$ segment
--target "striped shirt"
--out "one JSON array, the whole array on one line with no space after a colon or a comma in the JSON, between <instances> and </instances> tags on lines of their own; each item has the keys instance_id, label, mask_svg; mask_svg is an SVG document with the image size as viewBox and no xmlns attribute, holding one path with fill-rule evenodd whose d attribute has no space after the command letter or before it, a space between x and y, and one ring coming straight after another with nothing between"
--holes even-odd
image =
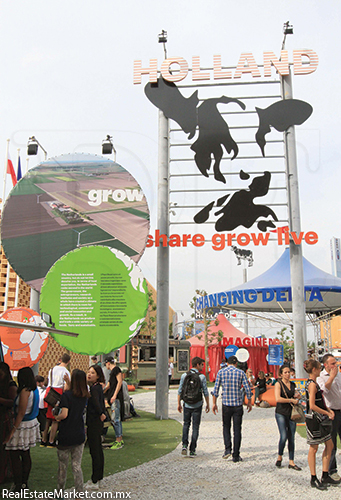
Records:
<instances>
[{"instance_id":1,"label":"striped shirt","mask_svg":"<svg viewBox=\"0 0 341 500\"><path fill-rule=\"evenodd\" d=\"M218 398L220 386L222 387L222 404L226 406L240 406L243 404L244 396L244 391L242 391L242 386L244 388L248 399L251 399L251 390L245 374L242 370L238 369L232 365L228 365L227 367L218 371L213 392L214 396Z\"/></svg>"}]
</instances>

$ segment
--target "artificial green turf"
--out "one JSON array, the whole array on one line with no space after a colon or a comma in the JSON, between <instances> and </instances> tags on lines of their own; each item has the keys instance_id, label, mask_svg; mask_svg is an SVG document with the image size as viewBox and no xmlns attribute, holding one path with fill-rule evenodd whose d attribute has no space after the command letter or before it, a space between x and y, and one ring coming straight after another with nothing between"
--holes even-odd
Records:
<instances>
[{"instance_id":1,"label":"artificial green turf","mask_svg":"<svg viewBox=\"0 0 341 500\"><path fill-rule=\"evenodd\" d=\"M181 440L182 427L180 423L174 420L156 420L154 414L138 411L142 418L135 418L123 423L123 429L124 447L119 450L104 449L104 477L110 475L158 458L174 450ZM32 467L29 479L29 487L31 491L53 491L57 486L58 459L56 449L41 448L37 446L31 449ZM92 463L88 446L86 446L83 453L82 466L84 482L88 481L91 477ZM70 462L69 461L68 474L66 489L74 485ZM106 441L110 442L114 441L114 431L110 426L107 436ZM8 488L10 483L1 486Z\"/></svg>"}]
</instances>

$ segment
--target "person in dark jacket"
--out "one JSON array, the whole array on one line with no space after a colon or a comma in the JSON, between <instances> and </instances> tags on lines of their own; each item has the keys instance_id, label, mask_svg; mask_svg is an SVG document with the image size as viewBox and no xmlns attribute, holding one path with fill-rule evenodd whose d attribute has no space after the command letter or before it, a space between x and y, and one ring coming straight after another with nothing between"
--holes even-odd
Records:
<instances>
[{"instance_id":1,"label":"person in dark jacket","mask_svg":"<svg viewBox=\"0 0 341 500\"><path fill-rule=\"evenodd\" d=\"M100 483L103 478L104 466L104 456L102 446L101 437L103 429L103 422L106 418L105 411L103 390L102 385L105 381L102 369L99 365L94 365L89 368L87 376L87 380L90 387L90 394L91 396L88 402L86 419L87 431L87 436L92 462L92 474L91 478L93 483L93 488L97 489L101 485Z\"/></svg>"},{"instance_id":2,"label":"person in dark jacket","mask_svg":"<svg viewBox=\"0 0 341 500\"><path fill-rule=\"evenodd\" d=\"M64 490L67 476L67 470L70 453L76 491L80 492L84 491L83 484L83 475L81 467L81 463L85 440L84 412L88 399L90 395L87 388L86 375L84 371L75 368L72 373L70 382L68 375L64 375L65 385L66 389L62 396L60 403L60 413L54 417L59 424L58 445L57 444L59 465L58 470L58 489Z\"/></svg>"},{"instance_id":3,"label":"person in dark jacket","mask_svg":"<svg viewBox=\"0 0 341 500\"><path fill-rule=\"evenodd\" d=\"M116 436L116 440L111 449L117 450L124 446L122 427L122 422L124 418L124 403L122 387L123 377L121 369L116 364L115 360L111 355L105 359L105 366L110 372L109 382L105 388L105 396L111 406L113 424Z\"/></svg>"},{"instance_id":4,"label":"person in dark jacket","mask_svg":"<svg viewBox=\"0 0 341 500\"><path fill-rule=\"evenodd\" d=\"M12 479L13 475L10 462L10 456L9 451L6 451L4 443L11 431L14 424L13 404L17 394L17 387L15 382L13 381L9 366L6 362L0 362L0 484L4 483L7 479Z\"/></svg>"}]
</instances>

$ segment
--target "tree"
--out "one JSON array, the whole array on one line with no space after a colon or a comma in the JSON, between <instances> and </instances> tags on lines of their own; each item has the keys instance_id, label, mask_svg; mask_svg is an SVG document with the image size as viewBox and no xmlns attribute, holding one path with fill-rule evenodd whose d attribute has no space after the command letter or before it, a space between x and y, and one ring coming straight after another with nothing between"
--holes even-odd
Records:
<instances>
[{"instance_id":1,"label":"tree","mask_svg":"<svg viewBox=\"0 0 341 500\"><path fill-rule=\"evenodd\" d=\"M283 327L278 333L277 331L276 338L281 342L279 343L283 345L284 357L284 358L288 358L290 361L291 355L294 351L294 334L291 328L287 334L287 327Z\"/></svg>"},{"instance_id":2,"label":"tree","mask_svg":"<svg viewBox=\"0 0 341 500\"><path fill-rule=\"evenodd\" d=\"M209 376L208 367L209 363L208 350L209 345L214 341L220 342L223 337L223 333L220 329L218 332L210 332L209 327L211 321L207 316L212 313L212 309L209 307L204 307L202 311L204 330L204 345L205 367L205 375L207 380L209 380ZM195 318L195 308L196 301L199 297L203 297L207 295L207 292L203 290L196 290L196 294L193 298L189 305L194 311L191 315L192 318ZM215 326L219 326L219 320L215 320ZM198 338L200 339L203 337L199 334ZM192 329L194 325L192 322Z\"/></svg>"},{"instance_id":3,"label":"tree","mask_svg":"<svg viewBox=\"0 0 341 500\"><path fill-rule=\"evenodd\" d=\"M153 293L150 291L148 291L148 307L146 317L141 326L140 333L142 335L148 335L152 338L154 338L156 333L155 331L156 329L156 314L155 312L157 308L156 304L153 299Z\"/></svg>"},{"instance_id":4,"label":"tree","mask_svg":"<svg viewBox=\"0 0 341 500\"><path fill-rule=\"evenodd\" d=\"M292 329L287 333L287 327L284 327L278 332L275 338L277 338L283 346L284 354L284 358L288 358L291 362L294 358L294 333ZM313 354L315 350L315 342L311 341L307 341L307 351L309 355Z\"/></svg>"}]
</instances>

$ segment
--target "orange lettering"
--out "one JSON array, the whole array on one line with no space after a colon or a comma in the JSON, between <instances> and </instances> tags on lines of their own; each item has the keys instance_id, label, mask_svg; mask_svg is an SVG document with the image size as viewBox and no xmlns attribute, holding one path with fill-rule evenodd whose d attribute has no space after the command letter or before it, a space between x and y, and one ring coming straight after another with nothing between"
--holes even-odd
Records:
<instances>
[{"instance_id":1,"label":"orange lettering","mask_svg":"<svg viewBox=\"0 0 341 500\"><path fill-rule=\"evenodd\" d=\"M306 233L305 238L305 242L310 245L315 244L318 242L318 237L317 233L313 231L310 231Z\"/></svg>"},{"instance_id":2,"label":"orange lettering","mask_svg":"<svg viewBox=\"0 0 341 500\"><path fill-rule=\"evenodd\" d=\"M299 236L297 238L296 232L292 232L290 233L291 235L293 240L296 245L300 245L302 241L304 234L304 232L300 232Z\"/></svg>"}]
</instances>

